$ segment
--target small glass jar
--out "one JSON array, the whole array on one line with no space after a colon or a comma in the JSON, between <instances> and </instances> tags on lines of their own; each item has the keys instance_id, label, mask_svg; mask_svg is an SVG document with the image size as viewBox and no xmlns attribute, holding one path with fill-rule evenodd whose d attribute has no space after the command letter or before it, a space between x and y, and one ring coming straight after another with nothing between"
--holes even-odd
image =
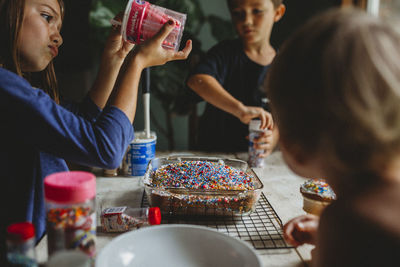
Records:
<instances>
[{"instance_id":1,"label":"small glass jar","mask_svg":"<svg viewBox=\"0 0 400 267\"><path fill-rule=\"evenodd\" d=\"M101 223L102 227L105 232L123 232L149 225L157 225L161 223L161 213L159 207L133 208L124 206L122 207L113 207L104 209L101 214Z\"/></svg>"},{"instance_id":2,"label":"small glass jar","mask_svg":"<svg viewBox=\"0 0 400 267\"><path fill-rule=\"evenodd\" d=\"M251 120L249 124L249 151L248 149L249 157L248 162L250 167L263 167L264 165L264 159L258 156L262 154L266 152L262 149L258 149L254 148L254 140L260 137L264 131L260 128L261 126L261 121L259 120Z\"/></svg>"},{"instance_id":3,"label":"small glass jar","mask_svg":"<svg viewBox=\"0 0 400 267\"><path fill-rule=\"evenodd\" d=\"M108 177L116 177L118 176L119 168L115 168L117 169L103 169L103 176Z\"/></svg>"},{"instance_id":4,"label":"small glass jar","mask_svg":"<svg viewBox=\"0 0 400 267\"><path fill-rule=\"evenodd\" d=\"M14 223L7 227L7 256L8 266L36 267L38 266L36 259L35 250L35 229L33 224L29 222Z\"/></svg>"},{"instance_id":5,"label":"small glass jar","mask_svg":"<svg viewBox=\"0 0 400 267\"><path fill-rule=\"evenodd\" d=\"M44 181L47 218L48 248L48 253L50 257L56 251L72 249L79 249L91 257L95 258L96 226L95 197L96 193L96 183L95 176L91 173L79 171L63 172L53 174L46 177Z\"/></svg>"},{"instance_id":6,"label":"small glass jar","mask_svg":"<svg viewBox=\"0 0 400 267\"><path fill-rule=\"evenodd\" d=\"M92 262L90 258L85 254L83 252L76 250L63 250L55 253L51 256L46 264L46 267L90 267L92 266Z\"/></svg>"}]
</instances>

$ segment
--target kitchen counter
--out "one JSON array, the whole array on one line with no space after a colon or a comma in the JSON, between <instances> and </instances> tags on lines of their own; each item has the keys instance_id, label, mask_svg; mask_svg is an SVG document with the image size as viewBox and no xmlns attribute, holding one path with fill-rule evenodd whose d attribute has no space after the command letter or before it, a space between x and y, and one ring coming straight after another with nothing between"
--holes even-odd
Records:
<instances>
[{"instance_id":1,"label":"kitchen counter","mask_svg":"<svg viewBox=\"0 0 400 267\"><path fill-rule=\"evenodd\" d=\"M305 180L291 172L284 163L280 152L275 152L265 159L265 167L261 168L254 168L254 170L264 185L263 192L273 208L284 224L293 217L306 213L302 210L302 197L299 191L299 186ZM97 216L98 224L100 224L99 216L102 209L106 207L117 206L123 206L140 207L142 199L143 189L140 183L140 177L102 177L99 171L94 171L97 175L97 192L96 196ZM296 249L292 248L274 249L257 249L256 251L265 267L280 266L307 266L311 256L310 252L313 246L305 245ZM104 233L98 230L96 248L98 252L118 234ZM47 241L45 237L39 244L36 249L37 255L39 262L43 262L47 260ZM214 156L247 160L247 153L238 153L236 154L212 154ZM178 153L167 153L157 153L157 156L169 155ZM208 155L204 153L189 152L190 154L201 155Z\"/></svg>"}]
</instances>

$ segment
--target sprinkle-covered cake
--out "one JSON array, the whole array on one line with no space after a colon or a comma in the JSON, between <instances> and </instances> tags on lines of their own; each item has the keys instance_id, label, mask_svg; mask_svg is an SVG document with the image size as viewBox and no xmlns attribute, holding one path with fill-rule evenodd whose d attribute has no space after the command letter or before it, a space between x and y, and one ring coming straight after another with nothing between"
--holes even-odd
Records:
<instances>
[{"instance_id":1,"label":"sprinkle-covered cake","mask_svg":"<svg viewBox=\"0 0 400 267\"><path fill-rule=\"evenodd\" d=\"M241 170L235 169L222 163L203 161L186 161L173 164L169 164L158 169L155 173L153 181L153 185L157 187L172 188L202 189L237 190L245 190L254 189L254 185L252 176L246 173Z\"/></svg>"},{"instance_id":2,"label":"sprinkle-covered cake","mask_svg":"<svg viewBox=\"0 0 400 267\"><path fill-rule=\"evenodd\" d=\"M306 212L318 215L322 212L322 210L334 200L336 199L336 195L330 186L326 182L324 179L309 179L300 186L300 191L303 196L303 208Z\"/></svg>"},{"instance_id":3,"label":"sprinkle-covered cake","mask_svg":"<svg viewBox=\"0 0 400 267\"><path fill-rule=\"evenodd\" d=\"M242 214L251 212L254 208L260 194L262 186L261 182L251 174L239 169L234 168L226 164L222 161L218 162L202 160L196 161L184 161L168 164L161 166L153 172L150 186L145 188L150 201L151 206L158 206L163 213L178 214L221 215Z\"/></svg>"}]
</instances>

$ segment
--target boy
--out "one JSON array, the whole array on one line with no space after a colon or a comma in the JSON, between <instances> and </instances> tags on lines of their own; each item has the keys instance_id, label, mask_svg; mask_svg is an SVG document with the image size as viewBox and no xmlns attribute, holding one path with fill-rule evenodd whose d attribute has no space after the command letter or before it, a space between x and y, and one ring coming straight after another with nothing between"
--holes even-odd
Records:
<instances>
[{"instance_id":1,"label":"boy","mask_svg":"<svg viewBox=\"0 0 400 267\"><path fill-rule=\"evenodd\" d=\"M284 159L293 171L302 177L324 177L336 193L337 199L323 211L320 218L308 215L298 217L285 224L284 231L286 240L294 246L309 243L317 245L313 254L313 266L319 267L342 266L399 266L400 260L400 93L400 35L395 28L364 12L350 10L333 10L309 21L282 46L269 72L266 86L275 120L280 132L280 146Z\"/></svg>"},{"instance_id":2,"label":"boy","mask_svg":"<svg viewBox=\"0 0 400 267\"><path fill-rule=\"evenodd\" d=\"M248 149L248 142L245 138L248 134L248 124L253 117L261 119L263 129L268 126L268 129L256 143L256 149L265 149L264 157L271 153L277 142L279 134L277 128L273 127L271 114L261 107L263 99L268 100L260 88L270 64L274 57L276 52L270 43L270 36L274 23L280 20L285 12L285 7L280 0L228 0L228 5L234 25L239 37L238 39L223 41L212 48L192 73L187 82L188 86L208 103L199 124L198 148L202 150L230 152L244 151Z\"/></svg>"}]
</instances>

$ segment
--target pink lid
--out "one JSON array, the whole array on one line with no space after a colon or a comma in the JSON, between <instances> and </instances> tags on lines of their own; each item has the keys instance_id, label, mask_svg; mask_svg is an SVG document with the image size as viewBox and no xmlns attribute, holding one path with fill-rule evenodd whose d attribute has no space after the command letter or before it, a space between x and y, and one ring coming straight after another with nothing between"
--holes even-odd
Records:
<instances>
[{"instance_id":1,"label":"pink lid","mask_svg":"<svg viewBox=\"0 0 400 267\"><path fill-rule=\"evenodd\" d=\"M96 193L96 179L94 174L88 172L78 171L73 171L69 172L61 172L52 174L48 176L44 179L44 186L45 196L46 200L62 203L76 203L83 202L90 199L94 198Z\"/></svg>"}]
</instances>

